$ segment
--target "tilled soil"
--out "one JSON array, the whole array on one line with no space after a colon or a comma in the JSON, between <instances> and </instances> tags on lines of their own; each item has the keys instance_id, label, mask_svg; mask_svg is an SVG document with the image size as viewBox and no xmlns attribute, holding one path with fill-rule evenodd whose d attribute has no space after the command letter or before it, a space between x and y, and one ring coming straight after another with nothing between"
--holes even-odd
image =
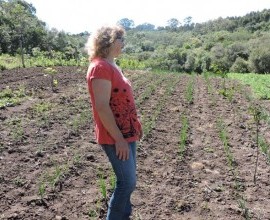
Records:
<instances>
[{"instance_id":1,"label":"tilled soil","mask_svg":"<svg viewBox=\"0 0 270 220\"><path fill-rule=\"evenodd\" d=\"M160 74L143 71L125 71L125 75L129 78L133 85L137 107L145 132L143 139L138 143L137 156L137 187L132 197L134 220L197 220L270 219L270 170L269 159L260 150L255 184L254 175L257 149L256 140L256 125L250 109L254 102L261 105L270 113L269 101L250 100L250 89L234 81L227 81L226 87L235 91L232 97L226 97L220 93L222 86L222 80L218 78L205 78L199 75L195 76L171 74ZM85 80L86 68L72 67L56 67L58 84L55 93L50 87L50 78L41 67L37 68L6 70L0 73L0 86L1 92L8 87L15 92L23 89L25 96L20 98L20 104L8 105L0 110L0 219L67 219L71 220L98 219L105 219L107 203L113 188L113 173L107 158L95 140L93 131L94 127ZM262 121L259 126L260 137L270 144L270 125ZM181 150L184 125L185 118L188 126L184 143L185 148ZM187 100L187 88L192 85L193 90L192 101Z\"/></svg>"}]
</instances>

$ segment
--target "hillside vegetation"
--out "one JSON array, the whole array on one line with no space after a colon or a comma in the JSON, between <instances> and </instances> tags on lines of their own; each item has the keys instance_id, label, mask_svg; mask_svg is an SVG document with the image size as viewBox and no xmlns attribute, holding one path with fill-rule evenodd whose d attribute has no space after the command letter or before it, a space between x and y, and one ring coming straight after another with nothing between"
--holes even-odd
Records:
<instances>
[{"instance_id":1,"label":"hillside vegetation","mask_svg":"<svg viewBox=\"0 0 270 220\"><path fill-rule=\"evenodd\" d=\"M258 73L270 73L270 8L259 12L251 12L242 17L234 17L220 18L203 23L193 23L191 17L187 17L181 24L176 18L169 19L166 27L156 27L152 24L146 23L135 26L133 21L126 17L117 22L122 25L127 31L127 40L123 55L119 60L120 65L124 68L133 69L145 69L149 68L182 72L196 72L198 73L212 71L247 73L251 72ZM33 5L21 0L0 0L0 54L6 58L0 60L0 69L9 68L9 64L14 56L20 54L20 64L14 66L42 66L65 65L87 65L87 56L84 50L86 40L90 33L86 31L78 34L72 34L63 32L56 29L48 29L45 22L38 19L36 15L36 10Z\"/></svg>"}]
</instances>

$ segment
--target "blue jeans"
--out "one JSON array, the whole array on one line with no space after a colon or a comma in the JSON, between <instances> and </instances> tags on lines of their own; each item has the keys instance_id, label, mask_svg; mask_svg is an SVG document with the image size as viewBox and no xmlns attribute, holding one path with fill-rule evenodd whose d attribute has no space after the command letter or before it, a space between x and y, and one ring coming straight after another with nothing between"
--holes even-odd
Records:
<instances>
[{"instance_id":1,"label":"blue jeans","mask_svg":"<svg viewBox=\"0 0 270 220\"><path fill-rule=\"evenodd\" d=\"M130 215L132 211L132 207L130 199L131 195L134 190L136 186L136 142L130 142L129 145L129 159L125 161L119 159L116 155L116 150L114 145L102 145L102 147L106 153L116 176L116 186L114 191L110 199L108 211L106 220L128 220Z\"/></svg>"}]
</instances>

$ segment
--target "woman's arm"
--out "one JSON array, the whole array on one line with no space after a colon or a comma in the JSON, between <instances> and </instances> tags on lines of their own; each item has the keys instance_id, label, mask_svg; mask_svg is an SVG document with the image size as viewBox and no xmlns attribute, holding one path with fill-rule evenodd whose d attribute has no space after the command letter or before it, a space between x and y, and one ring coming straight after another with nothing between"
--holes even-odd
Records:
<instances>
[{"instance_id":1,"label":"woman's arm","mask_svg":"<svg viewBox=\"0 0 270 220\"><path fill-rule=\"evenodd\" d=\"M116 153L116 154L120 160L127 160L129 157L129 149L127 141L124 138L120 130L116 124L112 111L109 104L111 95L111 82L107 80L101 79L93 79L92 81L92 85L95 103L96 110L98 114L103 125L110 134L115 141Z\"/></svg>"}]
</instances>

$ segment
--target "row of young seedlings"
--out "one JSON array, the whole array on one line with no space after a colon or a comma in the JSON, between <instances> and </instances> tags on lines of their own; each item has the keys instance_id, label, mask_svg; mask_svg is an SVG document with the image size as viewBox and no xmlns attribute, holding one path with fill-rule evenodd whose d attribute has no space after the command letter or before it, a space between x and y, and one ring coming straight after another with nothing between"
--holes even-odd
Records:
<instances>
[{"instance_id":1,"label":"row of young seedlings","mask_svg":"<svg viewBox=\"0 0 270 220\"><path fill-rule=\"evenodd\" d=\"M86 107L84 103L81 102L83 101L76 101L77 105L77 106L80 110L80 114L78 114L74 116L64 124L67 130L67 136L64 141L66 142L72 135L77 136L78 136L81 129L91 123L92 117L89 110L89 106ZM52 114L54 118L58 118L59 120L63 120L62 116L63 112L59 111L58 115L54 113L53 110L54 105L51 103L46 102L42 102L37 104L34 106L34 112L37 117L36 124L39 128L38 130L41 131L41 128L48 130L51 128ZM36 143L36 146L39 146L36 152L36 155L43 155L45 150L49 150L48 147L46 143L48 141L49 143L49 140L44 141L46 142L42 141L42 144L40 144Z\"/></svg>"},{"instance_id":2,"label":"row of young seedlings","mask_svg":"<svg viewBox=\"0 0 270 220\"><path fill-rule=\"evenodd\" d=\"M160 75L152 74L152 77L149 79L152 80L154 76L155 77L159 76L159 78L158 79L153 81L149 84L147 84L147 86L143 92L136 100L136 105L139 109L140 105L142 105L145 100L149 99L150 96L155 93L155 92L158 87L164 80L164 76Z\"/></svg>"},{"instance_id":3,"label":"row of young seedlings","mask_svg":"<svg viewBox=\"0 0 270 220\"><path fill-rule=\"evenodd\" d=\"M146 118L146 117L143 113L142 118L143 129L144 135L144 139L148 137L152 130L155 126L157 120L163 108L168 97L169 96L171 95L174 90L176 85L179 81L179 78L171 77L166 81L167 85L166 85L164 94L159 98L158 102L155 106L150 118Z\"/></svg>"},{"instance_id":4,"label":"row of young seedlings","mask_svg":"<svg viewBox=\"0 0 270 220\"><path fill-rule=\"evenodd\" d=\"M226 128L224 123L222 119L218 119L220 120L217 120L217 124L220 138L223 144L223 148L226 156L227 163L229 167L230 172L231 171L234 178L234 183L236 191L237 189L238 203L243 213L243 216L247 219L249 219L250 214L248 208L246 207L246 203L244 198L240 195L240 191L242 187L238 177L238 171L235 165L235 161L232 153L228 143L228 137ZM204 74L204 80L205 78L208 94L210 95L211 101L211 106L215 106L216 104L216 91L212 85L210 79L209 74ZM224 97L228 98L232 106L233 101L234 89L235 88L227 89L226 88L226 84L225 77L223 75L222 88L219 92L219 94L223 95Z\"/></svg>"},{"instance_id":5,"label":"row of young seedlings","mask_svg":"<svg viewBox=\"0 0 270 220\"><path fill-rule=\"evenodd\" d=\"M46 203L44 199L48 192L53 193L62 192L64 180L68 174L74 166L79 166L81 162L83 156L74 150L72 153L73 153L73 157L63 164L62 165L58 164L55 163L52 158L50 160L53 165L53 167L46 170L42 172L41 176L39 177L38 186L38 191L37 193L40 197L41 204L45 205L46 207Z\"/></svg>"},{"instance_id":6,"label":"row of young seedlings","mask_svg":"<svg viewBox=\"0 0 270 220\"><path fill-rule=\"evenodd\" d=\"M256 126L256 135L255 139L256 147L256 161L254 175L253 181L254 179L254 184L256 184L257 178L257 171L259 155L259 154L260 149L265 156L269 164L270 160L270 146L267 142L263 135L264 134L260 134L260 129L263 121L268 123L270 126L270 116L268 112L260 105L253 102L249 108Z\"/></svg>"},{"instance_id":7,"label":"row of young seedlings","mask_svg":"<svg viewBox=\"0 0 270 220\"><path fill-rule=\"evenodd\" d=\"M256 158L254 174L253 179L255 185L257 181L257 172L259 155L260 149L265 156L266 156L268 164L270 161L270 147L263 135L260 135L260 127L263 121L267 121L270 125L270 118L269 114L262 106L262 105L255 101L254 97L249 93L245 91L244 93L246 97L246 99L250 102L249 111L253 117L254 122L256 126L256 135L255 139L256 147ZM233 111L234 119L234 123L236 118L237 114L233 100L236 90L241 90L239 83L235 91L235 81L233 87L229 88L226 87L226 83L225 79L228 77L223 77L223 89L219 93L229 100ZM242 195L241 197L238 192L239 197L238 202L240 207L243 211L243 215L246 219L250 219L250 214L248 208L246 207L246 203ZM225 140L224 144L227 158L230 167L233 159ZM237 181L237 171L232 166L231 169L235 170L234 174L236 182L236 188L239 192L239 185ZM224 141L224 134L221 130L221 137L223 136Z\"/></svg>"},{"instance_id":8,"label":"row of young seedlings","mask_svg":"<svg viewBox=\"0 0 270 220\"><path fill-rule=\"evenodd\" d=\"M95 220L101 216L102 210L102 209L105 205L107 209L107 205L108 193L112 193L114 190L116 186L116 177L111 167L109 173L109 178L107 178L107 176L104 169L101 167L97 167L98 171L97 176L98 180L97 181L101 197L98 197L95 202L95 206L90 208L89 209L87 214L89 218ZM105 179L109 179L109 187L108 185Z\"/></svg>"},{"instance_id":9,"label":"row of young seedlings","mask_svg":"<svg viewBox=\"0 0 270 220\"><path fill-rule=\"evenodd\" d=\"M222 142L227 162L229 169L232 173L234 180L234 187L236 190L236 195L238 203L239 208L242 210L242 215L245 219L249 219L251 218L250 211L246 205L246 200L242 194L241 196L242 185L239 180L239 176L234 157L229 145L228 142L229 136L228 138L227 128L222 118L219 118L217 121L217 125L219 132L219 136Z\"/></svg>"},{"instance_id":10,"label":"row of young seedlings","mask_svg":"<svg viewBox=\"0 0 270 220\"><path fill-rule=\"evenodd\" d=\"M40 196L40 200L42 204L46 206L46 203L44 199L48 192L52 193L56 193L62 190L64 181L66 177L70 172L74 166L80 165L82 159L82 155L78 152L72 151L73 157L63 164L55 164L51 158L51 163L54 164L52 169L48 169L42 172L39 178L38 186L38 190L37 194ZM83 99L78 99L74 104L80 113L74 116L71 120L67 122L66 126L69 133L78 134L80 129L91 121L92 116L91 116L88 103L86 104ZM35 105L33 109L33 113L38 117L39 124L41 127L45 127L50 128L50 114L53 110L54 104L46 102L42 102ZM43 155L44 150L47 150L42 146L38 148L36 155ZM61 121L63 112L60 111L59 114L53 114L55 118L57 116Z\"/></svg>"},{"instance_id":11,"label":"row of young seedlings","mask_svg":"<svg viewBox=\"0 0 270 220\"><path fill-rule=\"evenodd\" d=\"M179 152L179 157L182 161L186 152L186 147L188 139L188 135L189 125L187 113L190 107L194 102L194 89L195 75L193 75L192 78L189 79L187 86L184 93L184 97L186 101L188 109L183 112L181 116L181 128L180 133Z\"/></svg>"},{"instance_id":12,"label":"row of young seedlings","mask_svg":"<svg viewBox=\"0 0 270 220\"><path fill-rule=\"evenodd\" d=\"M111 167L108 174L105 173L107 173L103 168L99 167L97 168L98 172L97 176L98 180L97 180L100 196L97 197L94 207L90 207L87 213L87 216L92 220L100 219L104 214L104 207L108 208L108 198L111 196L107 195L113 193L114 190L116 186L116 177ZM136 219L140 220L142 219L139 213L136 213Z\"/></svg>"},{"instance_id":13,"label":"row of young seedlings","mask_svg":"<svg viewBox=\"0 0 270 220\"><path fill-rule=\"evenodd\" d=\"M246 91L246 90L243 86L241 89L241 93L244 94L244 95L246 99L250 104L249 108L249 112L252 116L255 124L256 129L255 134L256 154L256 159L254 175L254 176L253 180L256 185L257 178L256 178L258 162L259 152L261 151L262 153L266 158L268 164L270 165L270 143L268 143L266 139L262 133L261 132L261 126L264 121L269 127L270 125L270 114L263 105L259 103L257 99L251 93Z\"/></svg>"},{"instance_id":14,"label":"row of young seedlings","mask_svg":"<svg viewBox=\"0 0 270 220\"><path fill-rule=\"evenodd\" d=\"M239 207L242 211L242 214L245 219L250 219L250 214L249 210L246 205L246 202L244 198L241 194L242 185L239 181L238 172L234 158L228 142L228 135L226 127L224 122L220 117L217 121L217 125L219 133L219 136L222 142L227 162L229 169L232 173L234 180L234 187L236 190L237 199ZM228 98L233 110L235 109L233 103L233 97L235 92L234 87L233 87L229 89L226 88L226 81L227 75L225 74L226 75L222 75L223 80L222 81L222 88L218 93L222 95L226 98ZM211 97L211 105L215 107L216 103L215 92L211 83L211 81L208 74L204 74L204 78L206 82L207 88L207 90ZM235 121L235 110L234 112L234 123Z\"/></svg>"},{"instance_id":15,"label":"row of young seedlings","mask_svg":"<svg viewBox=\"0 0 270 220\"><path fill-rule=\"evenodd\" d=\"M262 152L267 158L268 164L270 161L270 149L268 144L263 136L259 135L260 127L262 120L270 122L269 115L260 105L256 104L254 105L255 102L252 102L253 99L246 90L244 93L247 99L247 100L251 102L249 109L253 117L254 121L256 125L256 145L257 149L256 154L256 158L254 175L253 180L256 185L257 175L258 160L259 152L260 148ZM233 156L230 150L227 139L227 134L223 122L219 121L218 125L220 132L220 137L222 140L228 164L234 176L237 191L239 208L240 207L243 215L246 219L250 219L250 212L246 206L246 202L244 198L240 194L241 185L239 182L237 177L238 175L237 169L235 167L233 161L234 161ZM237 90L241 90L241 86L239 83L235 88L235 82L232 88L226 88L226 83L225 79L228 77L223 77L223 84L222 82L223 88L218 93L222 95L229 100L233 111L234 121L235 123L235 118L237 115L236 109L234 103L234 95ZM207 86L208 91L211 95L214 101L214 93L213 88L209 79L208 75L204 75Z\"/></svg>"},{"instance_id":16,"label":"row of young seedlings","mask_svg":"<svg viewBox=\"0 0 270 220\"><path fill-rule=\"evenodd\" d=\"M214 89L211 83L210 77L208 73L204 73L203 76L206 82L207 87L207 91L210 96L211 102L211 106L215 106L217 101L214 92L215 94Z\"/></svg>"},{"instance_id":17,"label":"row of young seedlings","mask_svg":"<svg viewBox=\"0 0 270 220\"><path fill-rule=\"evenodd\" d=\"M132 85L134 91L138 90L140 87L144 86L144 87L148 86L148 82L152 82L155 81L155 80L158 75L159 74L151 73L146 73L146 75L144 74L145 75L138 74L131 78L133 79L131 79L134 83L135 81L134 85ZM146 76L148 77L145 77Z\"/></svg>"},{"instance_id":18,"label":"row of young seedlings","mask_svg":"<svg viewBox=\"0 0 270 220\"><path fill-rule=\"evenodd\" d=\"M266 140L262 134L260 134L260 126L262 121L268 122L270 125L270 116L269 114L262 105L255 101L255 99L249 92L243 91L242 92L245 96L248 102L249 101L250 102L249 111L253 117L256 127L256 136L255 140L257 148L256 155L256 162L254 176L254 183L256 183L256 177L258 162L259 151L261 150L261 151L265 156L269 164L270 162L270 147ZM238 114L234 104L234 95L236 92L236 90L241 90L241 85L239 84L238 83L236 87L234 81L234 86L230 88L227 88L226 81L227 76L225 73L223 77L223 84L222 82L223 87L221 91L219 91L219 93L229 100L230 103L233 111L234 123ZM213 97L213 93L214 94L208 74L204 74L205 79L207 84L208 92L209 90Z\"/></svg>"},{"instance_id":19,"label":"row of young seedlings","mask_svg":"<svg viewBox=\"0 0 270 220\"><path fill-rule=\"evenodd\" d=\"M269 143L261 132L261 128L262 122L264 122L269 125L268 130L270 126L270 114L263 105L263 104L258 103L258 102L254 96L254 95L249 93L248 91L247 93L243 87L242 92L245 95L246 99L250 104L249 110L251 114L252 115L256 125L256 139L255 137L257 149L258 151L258 147L265 156L268 163L270 166L270 143ZM257 155L259 153L257 150ZM257 163L257 158L256 160L256 165Z\"/></svg>"},{"instance_id":20,"label":"row of young seedlings","mask_svg":"<svg viewBox=\"0 0 270 220\"><path fill-rule=\"evenodd\" d=\"M251 102L249 109L253 117L256 127L256 158L254 174L253 178L254 184L256 184L257 178L257 172L259 153L259 149L261 149L264 154L269 158L269 147L264 138L259 133L262 120L267 120L269 117L260 105ZM245 219L250 219L251 215L249 210L246 206L246 202L244 198L241 194L240 192L241 188L241 185L238 180L238 174L237 169L233 164L234 159L229 147L227 140L227 136L225 127L224 126L224 122L220 121L219 120L218 125L220 132L220 137L223 143L226 156L228 164L230 168L233 172L233 174L235 182L235 187L237 191L238 200L239 208L241 208L243 217L245 217ZM225 97L229 99L232 108L234 112L234 121L235 123L236 111L235 113L235 108L233 104L233 100L234 88L229 89L231 90L224 90L230 92L227 92ZM220 94L224 95L223 93ZM225 87L225 82L224 85Z\"/></svg>"},{"instance_id":21,"label":"row of young seedlings","mask_svg":"<svg viewBox=\"0 0 270 220\"><path fill-rule=\"evenodd\" d=\"M32 118L34 117L36 118L35 122L35 126L38 126L38 130L42 129L49 130L52 124L53 118L51 117L57 118L57 116L61 120L63 112L59 111L57 115L54 111L55 104L43 101L36 104L32 107L33 116L29 116ZM81 101L77 101L76 106L80 107L80 113L74 117L70 121L66 122L66 126L69 134L73 134L78 135L80 129L90 122L92 118L90 112L88 104L86 105ZM15 143L20 143L26 138L24 126L28 123L31 123L32 120L15 116L6 121L5 124L10 131L9 136L10 140Z\"/></svg>"}]
</instances>

